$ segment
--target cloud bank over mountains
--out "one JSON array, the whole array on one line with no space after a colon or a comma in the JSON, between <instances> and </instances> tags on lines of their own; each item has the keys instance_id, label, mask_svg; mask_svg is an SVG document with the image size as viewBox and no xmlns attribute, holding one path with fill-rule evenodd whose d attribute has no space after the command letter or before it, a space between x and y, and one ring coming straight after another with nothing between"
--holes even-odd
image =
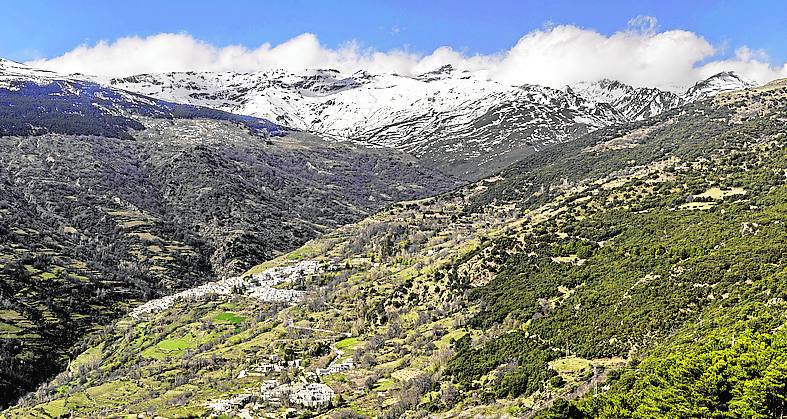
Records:
<instances>
[{"instance_id":1,"label":"cloud bank over mountains","mask_svg":"<svg viewBox=\"0 0 787 419\"><path fill-rule=\"evenodd\" d=\"M265 43L254 49L236 45L218 47L183 33L164 33L143 37L124 37L111 42L102 41L92 45L81 45L60 56L28 62L32 66L65 73L77 72L99 76L125 76L134 74L179 71L231 71L246 72L277 68L295 72L315 68L332 68L349 73L360 70L407 75L421 74L447 64L504 83L515 85L530 83L557 87L580 81L590 81L605 78L614 79L636 86L653 86L673 91L682 90L699 80L724 70L733 70L746 77L761 83L787 76L787 63L772 65L765 52L740 46L732 58L716 59L723 48L711 44L697 33L681 30L659 31L656 19L648 16L638 16L630 21L626 29L609 35L571 25L552 25L526 33L510 50L488 55L469 55L446 46L438 48L428 54L418 54L404 49L381 51L363 47L357 40L336 48L322 46L316 34L305 33L276 45Z\"/></svg>"}]
</instances>

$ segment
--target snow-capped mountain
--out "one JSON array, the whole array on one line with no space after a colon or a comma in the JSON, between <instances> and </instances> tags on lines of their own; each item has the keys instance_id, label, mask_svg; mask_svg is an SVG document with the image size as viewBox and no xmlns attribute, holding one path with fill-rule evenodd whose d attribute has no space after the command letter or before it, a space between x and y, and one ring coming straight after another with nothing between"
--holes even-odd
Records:
<instances>
[{"instance_id":1,"label":"snow-capped mountain","mask_svg":"<svg viewBox=\"0 0 787 419\"><path fill-rule=\"evenodd\" d=\"M681 95L655 88L636 88L614 80L605 79L594 82L582 82L566 87L565 91L570 91L593 103L606 103L611 105L627 120L642 120L659 114L669 109L694 101L713 96L723 92L749 88L757 86L757 83L747 79L731 71L719 73L697 83Z\"/></svg>"},{"instance_id":2,"label":"snow-capped mountain","mask_svg":"<svg viewBox=\"0 0 787 419\"><path fill-rule=\"evenodd\" d=\"M319 132L346 138L361 139L372 139L379 129L432 112L441 113L452 111L492 93L501 93L511 90L498 84L453 71L449 66L436 71L412 78L389 74L374 75L364 72L345 76L334 70L313 70L298 74L275 70L250 73L175 73L142 75L109 80L114 86L173 101L205 105L246 115L263 115L294 128Z\"/></svg>"},{"instance_id":3,"label":"snow-capped mountain","mask_svg":"<svg viewBox=\"0 0 787 419\"><path fill-rule=\"evenodd\" d=\"M289 127L335 137L395 148L408 152L450 173L472 179L490 174L525 155L545 146L570 140L591 130L625 120L624 116L606 103L590 103L571 92L531 85L513 87L480 78L473 74L445 67L415 77L359 72L345 76L334 70L319 70L296 74L277 70L249 73L183 73L149 74L109 80L112 86L167 100L213 107L235 113L263 117Z\"/></svg>"},{"instance_id":4,"label":"snow-capped mountain","mask_svg":"<svg viewBox=\"0 0 787 419\"><path fill-rule=\"evenodd\" d=\"M472 180L491 174L509 163L543 147L567 141L602 126L651 117L691 100L706 96L717 89L730 89L735 83L719 80L706 80L707 87L690 89L690 97L652 88L637 88L612 80L578 84L559 89L531 85L510 86L485 79L473 73L445 66L433 71L412 77L393 74L372 74L363 71L345 75L335 70L314 70L296 74L280 70L271 70L248 73L218 72L188 72L139 75L108 80L112 86L171 101L211 107L234 113L262 117L296 129L315 132L332 137L397 148L430 162L444 171ZM737 76L724 76L724 80Z\"/></svg>"},{"instance_id":5,"label":"snow-capped mountain","mask_svg":"<svg viewBox=\"0 0 787 419\"><path fill-rule=\"evenodd\" d=\"M173 103L200 106L200 115L208 108L276 122L281 125L330 137L397 149L411 154L445 172L472 180L487 176L539 149L571 140L590 131L612 124L645 119L685 103L726 91L750 87L756 84L732 72L722 72L698 83L682 95L653 88L636 88L611 79L579 83L559 89L532 85L508 86L447 66L413 77L390 74L372 74L362 71L347 75L334 70L312 70L297 74L279 70L244 73L222 72L188 72L139 75L102 81L104 87L81 75L65 76L0 59L0 88L8 92L23 88L51 102L63 91L93 103L96 112L122 118L129 108L144 113L173 114ZM115 131L117 123L110 118L107 123ZM270 132L274 125L265 125Z\"/></svg>"},{"instance_id":6,"label":"snow-capped mountain","mask_svg":"<svg viewBox=\"0 0 787 419\"><path fill-rule=\"evenodd\" d=\"M81 75L64 76L57 73L36 69L8 60L0 59L0 135L39 135L47 133L100 135L120 138L129 136L128 129L144 129L137 117L149 117L171 119L194 119L198 118L231 121L238 123L257 133L267 135L280 135L285 133L281 127L265 119L244 115L238 115L210 108L171 102L96 83Z\"/></svg>"},{"instance_id":7,"label":"snow-capped mountain","mask_svg":"<svg viewBox=\"0 0 787 419\"><path fill-rule=\"evenodd\" d=\"M683 97L685 101L692 101L711 96L724 92L749 88L757 86L757 83L742 76L732 71L724 71L716 74L704 80L698 82L692 87L687 90Z\"/></svg>"},{"instance_id":8,"label":"snow-capped mountain","mask_svg":"<svg viewBox=\"0 0 787 419\"><path fill-rule=\"evenodd\" d=\"M605 79L595 82L581 82L565 88L577 94L589 102L610 104L614 108L627 120L642 120L657 115L682 103L680 96L674 93L654 88L636 88L618 81Z\"/></svg>"},{"instance_id":9,"label":"snow-capped mountain","mask_svg":"<svg viewBox=\"0 0 787 419\"><path fill-rule=\"evenodd\" d=\"M54 84L64 89L64 93L76 96L88 94L88 92L80 90L79 86L91 85L99 89L112 90L90 77L77 73L68 75L36 68L14 61L0 58L0 89L8 93L18 92L26 88L48 86ZM154 98L146 98L136 93L118 89L114 89L114 94L136 104L152 105L159 101Z\"/></svg>"},{"instance_id":10,"label":"snow-capped mountain","mask_svg":"<svg viewBox=\"0 0 787 419\"><path fill-rule=\"evenodd\" d=\"M13 89L22 82L27 83L32 83L40 85L48 84L54 81L85 81L77 75L67 76L54 72L30 67L20 63L6 59L0 58L0 89Z\"/></svg>"}]
</instances>

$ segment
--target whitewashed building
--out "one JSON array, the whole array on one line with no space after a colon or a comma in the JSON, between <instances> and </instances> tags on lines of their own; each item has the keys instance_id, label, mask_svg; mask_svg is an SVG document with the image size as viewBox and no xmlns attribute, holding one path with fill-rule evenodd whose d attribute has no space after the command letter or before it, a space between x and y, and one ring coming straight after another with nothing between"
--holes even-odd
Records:
<instances>
[{"instance_id":1,"label":"whitewashed building","mask_svg":"<svg viewBox=\"0 0 787 419\"><path fill-rule=\"evenodd\" d=\"M334 395L334 391L327 385L319 383L309 383L299 389L291 394L290 399L292 403L301 405L310 408L327 406L330 402Z\"/></svg>"}]
</instances>

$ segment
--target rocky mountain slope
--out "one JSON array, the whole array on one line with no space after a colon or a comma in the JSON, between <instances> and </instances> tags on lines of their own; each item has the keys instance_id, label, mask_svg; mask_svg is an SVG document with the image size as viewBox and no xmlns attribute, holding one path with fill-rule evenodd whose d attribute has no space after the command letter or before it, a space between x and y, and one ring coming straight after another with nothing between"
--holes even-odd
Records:
<instances>
[{"instance_id":1,"label":"rocky mountain slope","mask_svg":"<svg viewBox=\"0 0 787 419\"><path fill-rule=\"evenodd\" d=\"M591 103L604 103L610 105L621 114L626 121L637 121L658 115L687 101L683 97L674 93L660 90L655 88L635 88L614 80L604 79L596 82L585 82L566 87L566 91L574 93Z\"/></svg>"},{"instance_id":2,"label":"rocky mountain slope","mask_svg":"<svg viewBox=\"0 0 787 419\"><path fill-rule=\"evenodd\" d=\"M457 187L457 181L424 166L408 154L346 142L328 141L312 134L284 129L268 120L189 105L176 104L102 86L83 79L34 70L4 60L0 64L0 360L0 404L6 404L63 368L73 347L83 335L100 327L140 302L215 278L244 271L261 259L273 258L341 225L358 220L394 202L432 195Z\"/></svg>"},{"instance_id":3,"label":"rocky mountain slope","mask_svg":"<svg viewBox=\"0 0 787 419\"><path fill-rule=\"evenodd\" d=\"M538 86L508 86L488 80L476 74L446 66L415 77L363 72L344 74L331 70L317 70L296 74L277 70L249 73L217 73L203 72L147 74L109 80L113 86L170 101L206 106L239 114L267 118L283 125L330 136L392 147L412 154L445 172L471 180L481 179L538 150L571 140L600 127L648 118L686 102L710 95L722 90L748 87L750 83L729 72L714 76L682 95L656 89L638 88L608 80L555 89Z\"/></svg>"},{"instance_id":4,"label":"rocky mountain slope","mask_svg":"<svg viewBox=\"0 0 787 419\"><path fill-rule=\"evenodd\" d=\"M779 417L785 413L785 307L787 172L787 83L780 81L758 88L716 95L638 122L601 128L565 144L529 156L492 177L439 196L397 204L358 223L349 224L246 272L232 293L203 293L199 299L181 299L134 317L127 317L95 336L64 372L6 413L12 417L156 414L165 416L246 415L359 417L445 416L588 417ZM273 278L277 290L301 296L287 301L270 299L257 291Z\"/></svg>"}]
</instances>

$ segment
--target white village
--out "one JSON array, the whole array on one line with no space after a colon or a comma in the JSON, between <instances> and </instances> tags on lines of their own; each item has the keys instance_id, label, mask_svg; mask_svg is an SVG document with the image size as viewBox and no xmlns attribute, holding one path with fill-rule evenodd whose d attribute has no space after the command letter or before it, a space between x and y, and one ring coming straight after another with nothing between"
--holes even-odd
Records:
<instances>
[{"instance_id":1,"label":"white village","mask_svg":"<svg viewBox=\"0 0 787 419\"><path fill-rule=\"evenodd\" d=\"M147 302L135 308L131 313L132 318L140 319L144 314L158 313L167 309L177 302L191 301L210 296L229 295L240 293L264 302L275 302L294 303L299 301L306 291L274 288L283 282L294 283L318 272L320 266L314 261L303 261L291 266L270 268L262 272L246 276L238 276L207 283L203 285Z\"/></svg>"}]
</instances>

